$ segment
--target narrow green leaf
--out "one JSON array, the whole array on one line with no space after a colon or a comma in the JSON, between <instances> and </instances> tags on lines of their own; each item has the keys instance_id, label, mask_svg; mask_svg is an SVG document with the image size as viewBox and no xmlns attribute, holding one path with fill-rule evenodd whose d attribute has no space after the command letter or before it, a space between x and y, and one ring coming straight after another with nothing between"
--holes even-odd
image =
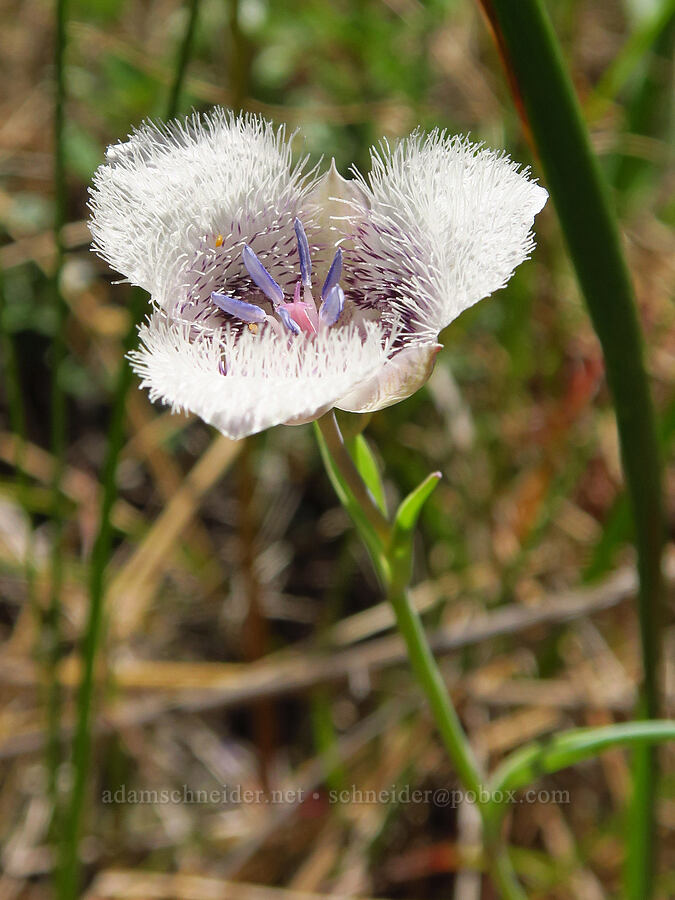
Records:
<instances>
[{"instance_id":1,"label":"narrow green leaf","mask_svg":"<svg viewBox=\"0 0 675 900\"><path fill-rule=\"evenodd\" d=\"M675 740L675 720L651 720L630 722L596 728L579 728L556 734L548 740L534 742L519 749L505 759L495 771L491 779L491 792L519 789L531 783L539 777L573 765L614 747L651 744Z\"/></svg>"},{"instance_id":2,"label":"narrow green leaf","mask_svg":"<svg viewBox=\"0 0 675 900\"><path fill-rule=\"evenodd\" d=\"M397 511L394 522L394 541L413 532L424 505L435 489L442 476L440 472L432 473L402 501Z\"/></svg>"},{"instance_id":3,"label":"narrow green leaf","mask_svg":"<svg viewBox=\"0 0 675 900\"><path fill-rule=\"evenodd\" d=\"M387 513L386 502L383 485L378 465L373 453L366 439L361 433L347 441L347 447L361 476L366 484L381 511L386 515Z\"/></svg>"},{"instance_id":4,"label":"narrow green leaf","mask_svg":"<svg viewBox=\"0 0 675 900\"><path fill-rule=\"evenodd\" d=\"M319 426L314 421L313 425L314 431L324 465L332 485L340 502L351 518L365 543L378 572L382 574L382 566L385 565L382 544L379 538L334 462Z\"/></svg>"},{"instance_id":5,"label":"narrow green leaf","mask_svg":"<svg viewBox=\"0 0 675 900\"><path fill-rule=\"evenodd\" d=\"M397 584L403 585L407 584L411 576L415 528L424 505L433 492L441 477L441 472L436 472L429 475L402 501L395 515L388 555L393 575Z\"/></svg>"}]
</instances>

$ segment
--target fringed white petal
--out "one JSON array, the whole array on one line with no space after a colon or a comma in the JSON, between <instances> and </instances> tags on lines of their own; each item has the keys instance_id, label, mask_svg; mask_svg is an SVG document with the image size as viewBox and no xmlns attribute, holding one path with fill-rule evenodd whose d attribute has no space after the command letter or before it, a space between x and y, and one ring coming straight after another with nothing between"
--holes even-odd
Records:
<instances>
[{"instance_id":1,"label":"fringed white petal","mask_svg":"<svg viewBox=\"0 0 675 900\"><path fill-rule=\"evenodd\" d=\"M142 347L129 355L133 368L141 378L141 386L149 389L151 399L170 405L174 412L190 410L231 438L238 439L281 423L298 424L316 418L383 366L391 349L391 340L377 323L366 323L360 328L328 329L312 339L301 335L290 340L279 336L271 329L264 329L257 334L246 331L239 335L228 328L213 332L192 333L189 324L173 321L158 312L139 331Z\"/></svg>"},{"instance_id":2,"label":"fringed white petal","mask_svg":"<svg viewBox=\"0 0 675 900\"><path fill-rule=\"evenodd\" d=\"M333 166L322 179L303 160L295 164L287 131L253 115L238 116L217 107L211 113L166 125L145 124L122 143L109 148L106 162L96 173L90 201L95 250L128 279L147 289L160 310L141 331L142 347L130 356L151 395L178 410L191 410L231 437L240 437L280 423L307 422L335 404L351 410L375 410L405 398L426 381L433 365L437 334L463 310L503 285L533 248L532 222L548 195L509 159L459 137L417 132L391 149L386 142L373 152L370 177L345 181ZM328 271L338 242L344 255L343 286L347 301L338 323L311 339L303 333L291 340L270 324L254 333L239 325L221 328L225 313L211 300L214 292L254 304L274 316L275 310L241 256L247 243L287 297L292 295L300 273L295 218L304 226L317 288Z\"/></svg>"},{"instance_id":3,"label":"fringed white petal","mask_svg":"<svg viewBox=\"0 0 675 900\"><path fill-rule=\"evenodd\" d=\"M211 113L164 125L148 122L132 133L127 141L108 148L107 162L96 171L90 199L91 227L96 251L129 280L152 292L154 301L166 307L179 284L182 272L200 249L205 236L221 235L234 243L283 227L301 212L302 204L315 181L314 172L304 174L306 159L294 165L290 141L283 126L277 129L271 123L253 115L239 116L217 107Z\"/></svg>"},{"instance_id":4,"label":"fringed white petal","mask_svg":"<svg viewBox=\"0 0 675 900\"><path fill-rule=\"evenodd\" d=\"M389 313L409 323L406 329L414 339L431 340L462 311L506 284L516 266L528 257L534 245L531 229L534 217L545 204L548 192L528 178L528 173L506 155L493 152L460 136L450 137L438 130L426 135L418 131L392 148L385 142L371 151L372 169L367 181L356 172L365 199L351 203L351 226L355 235L353 264L362 290L381 299L384 285L389 289Z\"/></svg>"}]
</instances>

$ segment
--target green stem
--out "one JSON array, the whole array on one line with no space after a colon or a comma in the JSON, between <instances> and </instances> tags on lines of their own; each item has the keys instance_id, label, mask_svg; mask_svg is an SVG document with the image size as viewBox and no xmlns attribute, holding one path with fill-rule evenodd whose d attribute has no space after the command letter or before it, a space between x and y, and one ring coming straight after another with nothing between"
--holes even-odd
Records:
<instances>
[{"instance_id":1,"label":"green stem","mask_svg":"<svg viewBox=\"0 0 675 900\"><path fill-rule=\"evenodd\" d=\"M113 532L111 518L111 511L117 496L116 478L118 462L124 439L124 425L127 395L133 381L131 368L124 358L120 366L114 395L102 481L103 486L97 534L90 563L89 600L88 619L82 648L83 670L78 694L76 725L73 743L73 785L64 825L61 865L57 885L58 897L62 900L74 900L79 894L80 871L79 844L91 755L91 726L96 660L103 632L103 606L106 568L111 553ZM180 99L199 7L199 0L191 0L188 21L177 59L174 81L167 105L167 119L175 116ZM136 328L146 306L144 291L136 288L132 291L130 309L130 326L124 341L125 354L135 345Z\"/></svg>"},{"instance_id":2,"label":"green stem","mask_svg":"<svg viewBox=\"0 0 675 900\"><path fill-rule=\"evenodd\" d=\"M389 542L390 534L390 527L388 521L382 513L373 495L363 481L347 449L335 417L335 413L331 411L317 420L316 424L320 430L332 458L364 514L383 543Z\"/></svg>"},{"instance_id":3,"label":"green stem","mask_svg":"<svg viewBox=\"0 0 675 900\"><path fill-rule=\"evenodd\" d=\"M660 567L664 533L661 493L661 469L655 423L631 281L621 248L618 228L580 110L553 28L540 0L482 0L508 54L508 66L515 79L581 287L604 354L607 378L614 402L626 484L635 525L640 585L638 609L642 649L643 679L638 715L653 718L659 713L659 672L663 587ZM634 790L634 807L631 826L629 896L645 900L652 892L654 861L654 799L657 774L653 750L640 748L636 753L641 780L640 790ZM634 841L637 826L645 832Z\"/></svg>"},{"instance_id":4,"label":"green stem","mask_svg":"<svg viewBox=\"0 0 675 900\"><path fill-rule=\"evenodd\" d=\"M463 788L474 795L483 824L485 858L490 875L505 900L525 900L525 895L518 883L500 834L489 817L489 799L486 794L488 781L472 751L427 640L421 620L410 599L407 589L407 581L410 570L409 560L397 556L393 540L395 530L382 513L347 452L335 416L331 413L318 420L318 426L332 457L332 461L353 496L349 499L337 492L343 504L355 501L360 505L363 514L376 530L381 543L380 552L372 555L394 611L399 631L405 642L412 669L427 699L443 742Z\"/></svg>"},{"instance_id":5,"label":"green stem","mask_svg":"<svg viewBox=\"0 0 675 900\"><path fill-rule=\"evenodd\" d=\"M185 80L186 69L189 61L191 48L198 17L199 5L199 0L190 0L186 27L177 57L173 81L166 109L166 119L175 117L180 107L180 102Z\"/></svg>"},{"instance_id":6,"label":"green stem","mask_svg":"<svg viewBox=\"0 0 675 900\"><path fill-rule=\"evenodd\" d=\"M525 895L517 881L505 848L500 839L499 832L489 826L485 812L485 801L481 800L487 789L487 779L474 755L447 690L438 666L429 646L420 618L411 601L407 589L391 585L387 595L394 610L399 631L404 639L412 669L427 699L446 749L465 791L474 793L484 826L484 847L488 869L503 898L507 900L524 900Z\"/></svg>"},{"instance_id":7,"label":"green stem","mask_svg":"<svg viewBox=\"0 0 675 900\"><path fill-rule=\"evenodd\" d=\"M427 698L443 741L465 789L474 792L479 796L486 780L470 747L428 643L419 615L411 602L407 589L391 586L387 596L394 610L399 631L404 639L412 668Z\"/></svg>"},{"instance_id":8,"label":"green stem","mask_svg":"<svg viewBox=\"0 0 675 900\"><path fill-rule=\"evenodd\" d=\"M73 784L64 823L61 869L59 873L57 896L63 900L74 900L79 894L80 867L79 856L79 843L91 755L91 724L95 676L95 664L102 634L103 616L104 576L112 545L111 511L117 495L116 484L117 464L124 440L124 421L127 395L132 379L132 372L125 359L121 366L109 426L109 436L102 478L103 490L99 515L99 527L90 562L89 599L88 617L82 649L83 670L77 698L77 711L72 760ZM136 288L132 293L132 318L138 317L144 301L143 292ZM131 342L127 340L126 350L131 349Z\"/></svg>"}]
</instances>

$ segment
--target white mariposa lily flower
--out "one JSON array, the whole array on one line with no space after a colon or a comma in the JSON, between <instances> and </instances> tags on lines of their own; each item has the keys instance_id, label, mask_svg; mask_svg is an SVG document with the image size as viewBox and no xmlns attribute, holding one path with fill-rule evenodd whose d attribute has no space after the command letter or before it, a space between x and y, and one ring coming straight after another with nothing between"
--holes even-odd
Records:
<instances>
[{"instance_id":1,"label":"white mariposa lily flower","mask_svg":"<svg viewBox=\"0 0 675 900\"><path fill-rule=\"evenodd\" d=\"M210 114L163 126L144 124L127 141L108 148L106 162L96 173L90 201L95 249L121 274L150 293L156 311L140 329L141 347L130 358L152 399L195 413L233 439L282 423L297 424L313 420L332 407L358 412L375 411L406 398L424 384L432 371L440 331L469 306L503 286L533 248L532 223L548 194L506 156L437 130L427 135L417 131L392 148L385 142L371 151L372 169L367 179L355 170L353 180L342 179L333 163L325 176L294 160L287 132L258 117L214 109Z\"/></svg>"}]
</instances>

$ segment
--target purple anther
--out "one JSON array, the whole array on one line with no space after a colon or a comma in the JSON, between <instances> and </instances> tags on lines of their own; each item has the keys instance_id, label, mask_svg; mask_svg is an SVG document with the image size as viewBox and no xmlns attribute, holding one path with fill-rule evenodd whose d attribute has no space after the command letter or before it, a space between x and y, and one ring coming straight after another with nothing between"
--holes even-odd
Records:
<instances>
[{"instance_id":1,"label":"purple anther","mask_svg":"<svg viewBox=\"0 0 675 900\"><path fill-rule=\"evenodd\" d=\"M302 282L303 286L311 289L311 276L312 266L308 241L304 228L299 218L294 219L294 227L297 240Z\"/></svg>"},{"instance_id":2,"label":"purple anther","mask_svg":"<svg viewBox=\"0 0 675 900\"><path fill-rule=\"evenodd\" d=\"M285 308L279 307L276 311L283 324L291 333L296 335L300 333L300 328Z\"/></svg>"},{"instance_id":3,"label":"purple anther","mask_svg":"<svg viewBox=\"0 0 675 900\"><path fill-rule=\"evenodd\" d=\"M251 323L259 323L265 321L266 317L265 311L261 308L253 304L239 300L225 294L216 292L212 292L211 297L212 302L220 309L244 322Z\"/></svg>"},{"instance_id":4,"label":"purple anther","mask_svg":"<svg viewBox=\"0 0 675 900\"><path fill-rule=\"evenodd\" d=\"M242 256L244 264L252 280L260 289L275 305L283 302L284 297L283 290L270 274L258 258L254 251L247 245L245 245L242 252Z\"/></svg>"},{"instance_id":5,"label":"purple anther","mask_svg":"<svg viewBox=\"0 0 675 900\"><path fill-rule=\"evenodd\" d=\"M330 292L339 282L342 272L342 249L338 248L333 259L321 292L321 297L325 300Z\"/></svg>"},{"instance_id":6,"label":"purple anther","mask_svg":"<svg viewBox=\"0 0 675 900\"><path fill-rule=\"evenodd\" d=\"M319 318L322 323L327 326L333 326L339 319L344 307L345 297L344 292L339 284L335 284L330 290L321 305L319 312Z\"/></svg>"}]
</instances>

